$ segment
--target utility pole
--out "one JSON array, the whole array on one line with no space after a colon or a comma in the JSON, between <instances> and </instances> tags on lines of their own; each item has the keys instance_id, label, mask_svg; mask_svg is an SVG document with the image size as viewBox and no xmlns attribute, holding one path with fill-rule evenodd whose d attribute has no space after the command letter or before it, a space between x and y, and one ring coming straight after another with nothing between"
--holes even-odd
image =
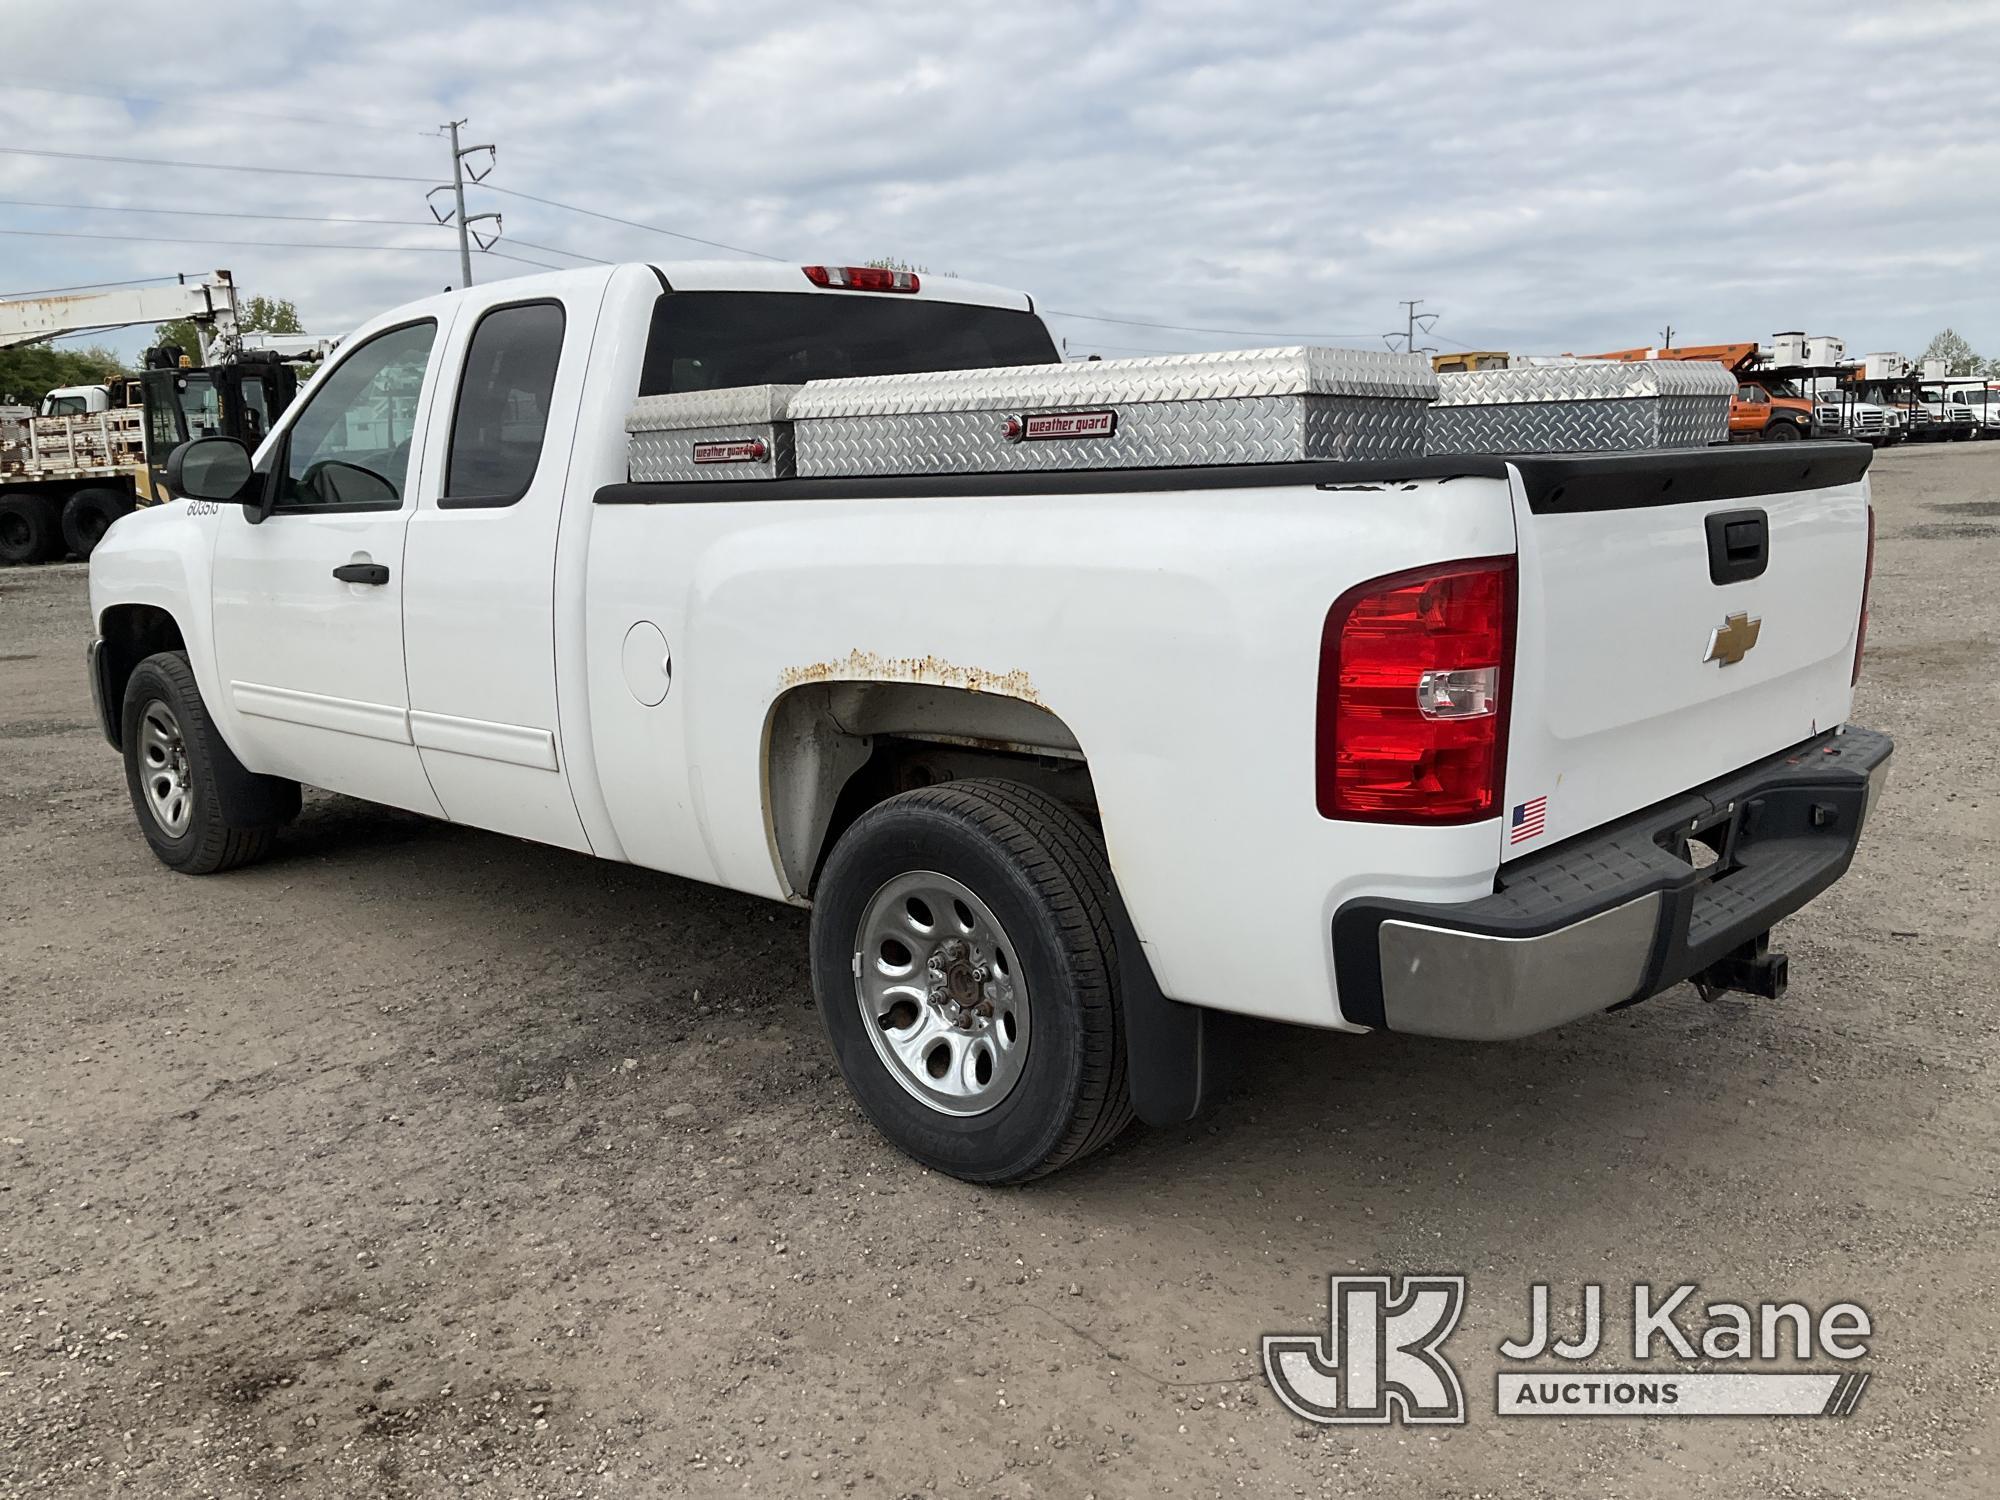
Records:
<instances>
[{"instance_id":1,"label":"utility pole","mask_svg":"<svg viewBox=\"0 0 2000 1500\"><path fill-rule=\"evenodd\" d=\"M475 184L490 173L497 158L495 147L489 144L460 147L459 130L468 120L460 119L447 122L442 132L448 134L452 155L452 181L449 187L453 195L454 209L450 216L439 214L430 199L447 188L440 186L427 196L427 204L440 223L455 223L457 228L463 288L472 286L470 250L472 241L478 240L481 250L490 249L502 227L502 216L496 212L467 216L465 209L464 188L468 175L465 158L481 152L487 153L490 159L485 171L468 174ZM476 232L471 229L472 223L490 219L495 223L494 240L479 240Z\"/></svg>"},{"instance_id":2,"label":"utility pole","mask_svg":"<svg viewBox=\"0 0 2000 1500\"><path fill-rule=\"evenodd\" d=\"M1425 299L1407 299L1399 303L1406 308L1406 322L1405 353L1416 353L1415 336L1420 323L1427 334L1440 315L1433 313L1420 313L1416 310Z\"/></svg>"},{"instance_id":3,"label":"utility pole","mask_svg":"<svg viewBox=\"0 0 2000 1500\"><path fill-rule=\"evenodd\" d=\"M1670 323L1663 329L1661 349L1669 352L1672 348L1672 339L1675 331Z\"/></svg>"}]
</instances>

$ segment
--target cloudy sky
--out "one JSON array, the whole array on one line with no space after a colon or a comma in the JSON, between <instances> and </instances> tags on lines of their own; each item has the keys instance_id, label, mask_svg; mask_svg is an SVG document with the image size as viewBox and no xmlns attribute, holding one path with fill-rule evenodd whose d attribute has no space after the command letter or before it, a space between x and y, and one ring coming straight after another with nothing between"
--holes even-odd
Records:
<instances>
[{"instance_id":1,"label":"cloudy sky","mask_svg":"<svg viewBox=\"0 0 2000 1500\"><path fill-rule=\"evenodd\" d=\"M1074 355L1237 347L1305 338L1377 347L1413 297L1439 317L1420 345L1581 352L1654 342L1669 323L1680 343L1762 338L1786 328L1843 336L1850 350L1918 350L1947 323L2000 356L2000 3L1758 5L1194 3L1183 0L880 4L865 0L533 4L359 1L165 10L149 5L70 6L1 0L0 147L270 168L256 173L0 152L0 294L230 266L245 289L294 298L311 329L330 332L458 279L451 232L428 223L423 194L448 163L438 123L469 116L468 140L499 145L491 185L786 259L846 261L882 255L1034 291ZM501 251L549 265L718 255L703 245L476 188L471 207L505 213ZM485 256L477 279L534 273L534 266Z\"/></svg>"}]
</instances>

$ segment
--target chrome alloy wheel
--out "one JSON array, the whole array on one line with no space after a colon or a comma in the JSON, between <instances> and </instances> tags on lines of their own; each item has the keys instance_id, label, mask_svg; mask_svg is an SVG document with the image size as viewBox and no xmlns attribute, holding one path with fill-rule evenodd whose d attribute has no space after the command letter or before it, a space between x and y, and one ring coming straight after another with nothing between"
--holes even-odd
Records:
<instances>
[{"instance_id":1,"label":"chrome alloy wheel","mask_svg":"<svg viewBox=\"0 0 2000 1500\"><path fill-rule=\"evenodd\" d=\"M186 833L193 816L193 795L186 746L176 716L166 703L155 699L144 707L139 728L139 751L141 782L149 810L162 832L177 839Z\"/></svg>"},{"instance_id":2,"label":"chrome alloy wheel","mask_svg":"<svg viewBox=\"0 0 2000 1500\"><path fill-rule=\"evenodd\" d=\"M856 995L865 1029L887 1070L907 1092L939 1112L956 1116L979 1115L999 1105L1021 1078L1029 1043L1029 999L1017 952L990 909L962 882L936 871L915 871L898 876L878 889L861 914L853 963Z\"/></svg>"}]
</instances>

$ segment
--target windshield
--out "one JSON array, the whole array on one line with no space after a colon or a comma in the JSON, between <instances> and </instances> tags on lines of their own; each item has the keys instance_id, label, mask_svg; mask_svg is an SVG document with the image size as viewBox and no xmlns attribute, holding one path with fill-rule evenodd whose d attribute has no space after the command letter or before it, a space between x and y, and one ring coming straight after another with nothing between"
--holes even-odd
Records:
<instances>
[{"instance_id":1,"label":"windshield","mask_svg":"<svg viewBox=\"0 0 2000 1500\"><path fill-rule=\"evenodd\" d=\"M655 305L638 394L642 395L767 384L794 384L817 379L1057 363L1060 358L1044 325L1030 312L930 301L834 293L682 292L662 294Z\"/></svg>"},{"instance_id":2,"label":"windshield","mask_svg":"<svg viewBox=\"0 0 2000 1500\"><path fill-rule=\"evenodd\" d=\"M1759 383L1765 386L1772 396L1784 398L1800 399L1800 393L1794 384L1788 380L1763 379Z\"/></svg>"}]
</instances>

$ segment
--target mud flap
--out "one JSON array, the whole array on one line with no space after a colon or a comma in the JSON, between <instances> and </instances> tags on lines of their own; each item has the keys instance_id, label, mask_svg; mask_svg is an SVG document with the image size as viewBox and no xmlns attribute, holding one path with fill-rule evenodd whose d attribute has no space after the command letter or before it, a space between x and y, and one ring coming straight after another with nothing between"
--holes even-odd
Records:
<instances>
[{"instance_id":1,"label":"mud flap","mask_svg":"<svg viewBox=\"0 0 2000 1500\"><path fill-rule=\"evenodd\" d=\"M1169 1126L1192 1120L1203 1106L1210 1075L1206 1053L1206 1014L1203 1008L1170 999L1162 993L1122 899L1114 894L1112 917L1116 943L1130 1094L1136 1116L1150 1126Z\"/></svg>"}]
</instances>

